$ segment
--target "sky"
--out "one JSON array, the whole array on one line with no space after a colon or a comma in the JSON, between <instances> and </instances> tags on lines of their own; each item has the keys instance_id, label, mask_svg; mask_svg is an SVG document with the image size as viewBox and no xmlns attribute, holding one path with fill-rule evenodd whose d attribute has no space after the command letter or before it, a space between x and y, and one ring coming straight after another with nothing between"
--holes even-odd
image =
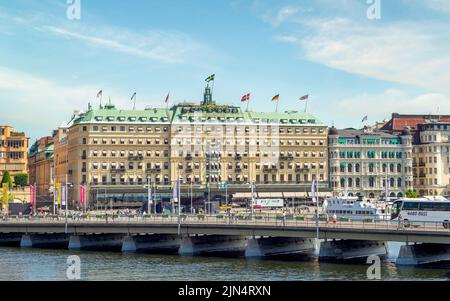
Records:
<instances>
[{"instance_id":1,"label":"sky","mask_svg":"<svg viewBox=\"0 0 450 301\"><path fill-rule=\"evenodd\" d=\"M450 114L450 0L190 0L39 0L0 0L0 123L14 126L16 130L26 132L32 142L41 136L50 135L53 129L68 121L75 110L86 110L88 103L98 107L97 91L103 90L103 102L109 99L119 108L132 109L131 94L137 93L136 108L165 107L164 100L169 91L171 105L183 101L201 102L206 77L216 74L213 99L219 103L244 106L240 101L243 94L251 93L250 109L256 111L275 111L271 98L280 93L279 110L305 110L305 103L298 98L309 93L308 111L330 126L361 128L363 116L368 116L368 123L389 119L392 113ZM379 2L380 11L375 5Z\"/></svg>"}]
</instances>

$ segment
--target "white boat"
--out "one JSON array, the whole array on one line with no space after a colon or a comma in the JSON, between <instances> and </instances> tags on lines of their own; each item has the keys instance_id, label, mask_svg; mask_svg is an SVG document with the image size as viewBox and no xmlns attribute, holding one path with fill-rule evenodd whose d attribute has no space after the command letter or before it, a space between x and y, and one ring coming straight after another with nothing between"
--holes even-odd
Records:
<instances>
[{"instance_id":1,"label":"white boat","mask_svg":"<svg viewBox=\"0 0 450 301\"><path fill-rule=\"evenodd\" d=\"M337 218L343 218L356 221L361 220L386 219L386 215L383 214L383 209L359 197L330 197L325 200L322 207L322 213L329 216L331 220L335 214Z\"/></svg>"}]
</instances>

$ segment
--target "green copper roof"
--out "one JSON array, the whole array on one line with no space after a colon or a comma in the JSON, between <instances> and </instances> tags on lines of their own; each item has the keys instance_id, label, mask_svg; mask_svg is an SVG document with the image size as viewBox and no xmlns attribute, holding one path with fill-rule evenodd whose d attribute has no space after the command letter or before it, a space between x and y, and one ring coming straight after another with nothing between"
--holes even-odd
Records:
<instances>
[{"instance_id":1,"label":"green copper roof","mask_svg":"<svg viewBox=\"0 0 450 301\"><path fill-rule=\"evenodd\" d=\"M253 124L320 125L324 125L321 121L309 113L295 111L275 112L245 112L239 107L235 106L211 104L205 105L198 105L190 103L181 103L169 109L161 108L151 108L143 110L121 110L117 109L111 104L99 109L91 109L74 121L74 125L79 124L102 123L139 123L144 124L153 123L157 124L166 123L236 123Z\"/></svg>"},{"instance_id":2,"label":"green copper roof","mask_svg":"<svg viewBox=\"0 0 450 301\"><path fill-rule=\"evenodd\" d=\"M109 122L112 123L170 123L172 116L171 111L166 109L156 108L150 108L143 110L121 110L117 109L112 105L108 105L99 109L92 109L81 115L78 119L74 120L74 124L101 123Z\"/></svg>"}]
</instances>

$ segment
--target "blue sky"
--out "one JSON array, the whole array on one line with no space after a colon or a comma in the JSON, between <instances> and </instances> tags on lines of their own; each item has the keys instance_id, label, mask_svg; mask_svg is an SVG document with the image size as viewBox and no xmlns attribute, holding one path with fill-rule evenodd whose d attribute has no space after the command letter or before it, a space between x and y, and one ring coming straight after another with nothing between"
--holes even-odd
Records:
<instances>
[{"instance_id":1,"label":"blue sky","mask_svg":"<svg viewBox=\"0 0 450 301\"><path fill-rule=\"evenodd\" d=\"M297 100L301 95L311 94L307 110L329 125L333 123L339 127L361 127L361 118L368 114L370 123L389 118L392 112L411 113L450 113L450 0L381 0L381 20L367 19L367 0L284 0L173 0L157 1L81 0L81 19L69 20L66 14L68 3L64 0L2 0L0 4L0 123L12 125L28 134L32 140L49 133L64 121L69 119L73 111L86 109L88 101L97 106L96 92L103 88L105 101L110 96L113 103L122 108L132 108L130 96L137 91L137 107L161 106L169 90L172 104L184 100L201 101L205 77L216 73L214 97L217 102L239 105L242 94L252 93L250 108L254 110L273 111L272 95L281 94L279 110L303 110L305 105Z\"/></svg>"}]
</instances>

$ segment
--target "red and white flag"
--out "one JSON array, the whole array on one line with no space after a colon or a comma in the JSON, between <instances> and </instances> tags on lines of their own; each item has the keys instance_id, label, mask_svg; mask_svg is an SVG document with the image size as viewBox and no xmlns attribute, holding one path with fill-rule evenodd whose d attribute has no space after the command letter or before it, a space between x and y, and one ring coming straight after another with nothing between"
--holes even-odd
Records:
<instances>
[{"instance_id":1,"label":"red and white flag","mask_svg":"<svg viewBox=\"0 0 450 301\"><path fill-rule=\"evenodd\" d=\"M252 94L249 93L245 95L244 95L241 100L241 102L246 102L250 100L250 95Z\"/></svg>"},{"instance_id":2,"label":"red and white flag","mask_svg":"<svg viewBox=\"0 0 450 301\"><path fill-rule=\"evenodd\" d=\"M300 98L301 101L306 100L308 100L309 96L310 95L305 95L301 97Z\"/></svg>"}]
</instances>

